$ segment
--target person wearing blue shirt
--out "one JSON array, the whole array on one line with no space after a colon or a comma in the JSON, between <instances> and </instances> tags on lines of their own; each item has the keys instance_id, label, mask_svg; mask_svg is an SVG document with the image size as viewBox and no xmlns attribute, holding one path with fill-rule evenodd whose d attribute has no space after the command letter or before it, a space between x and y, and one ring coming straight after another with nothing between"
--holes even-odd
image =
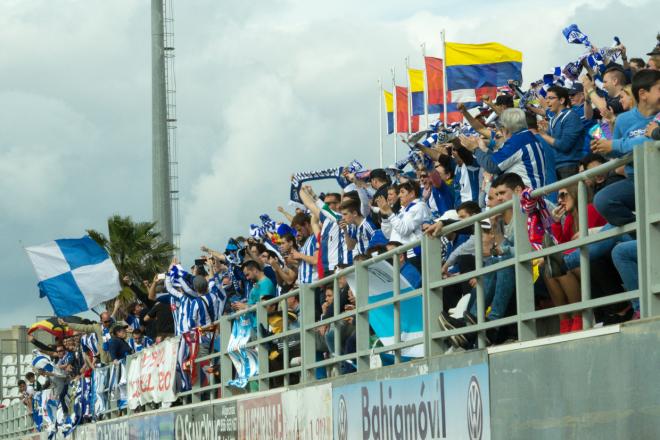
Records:
<instances>
[{"instance_id":1,"label":"person wearing blue shirt","mask_svg":"<svg viewBox=\"0 0 660 440\"><path fill-rule=\"evenodd\" d=\"M153 341L150 337L143 335L142 330L139 328L133 330L132 337L128 339L128 344L134 353L137 353L141 351L145 348L147 348L153 345Z\"/></svg>"},{"instance_id":2,"label":"person wearing blue shirt","mask_svg":"<svg viewBox=\"0 0 660 440\"><path fill-rule=\"evenodd\" d=\"M613 157L620 157L631 153L634 148L650 140L646 135L646 127L660 110L660 71L647 69L638 72L633 79L632 87L633 95L639 106L621 114L616 119L614 131L612 140L602 139L592 141L591 147L593 152ZM633 175L634 171L631 163L625 167L627 178L607 186L598 192L594 199L594 204L599 213L612 225L619 226L633 222L635 218L635 199Z\"/></svg>"},{"instance_id":3,"label":"person wearing blue shirt","mask_svg":"<svg viewBox=\"0 0 660 440\"><path fill-rule=\"evenodd\" d=\"M576 81L569 90L569 97L572 107L572 109L579 117L583 127L583 136L582 157L583 157L590 153L590 144L591 138L588 133L595 123L594 119L588 118L585 114L585 101L584 88L582 84ZM547 182L548 185L551 182Z\"/></svg>"},{"instance_id":4,"label":"person wearing blue shirt","mask_svg":"<svg viewBox=\"0 0 660 440\"><path fill-rule=\"evenodd\" d=\"M412 264L407 261L406 255L407 254L403 253L399 255L400 269L400 273L403 278L410 284L413 289L417 289L421 287L421 275L417 268ZM386 248L389 251L397 248L403 245L399 242L391 241L387 243Z\"/></svg>"},{"instance_id":5,"label":"person wearing blue shirt","mask_svg":"<svg viewBox=\"0 0 660 440\"><path fill-rule=\"evenodd\" d=\"M555 167L557 179L561 180L578 173L579 161L583 155L584 135L584 128L579 116L571 107L568 89L558 86L553 86L548 89L546 96L550 112L555 115L546 123L539 123L539 132L541 136L555 151Z\"/></svg>"},{"instance_id":6,"label":"person wearing blue shirt","mask_svg":"<svg viewBox=\"0 0 660 440\"><path fill-rule=\"evenodd\" d=\"M108 352L112 361L120 361L125 359L127 355L133 352L126 340L127 333L126 330L127 326L122 324L117 324L111 329L112 337L109 342Z\"/></svg>"}]
</instances>

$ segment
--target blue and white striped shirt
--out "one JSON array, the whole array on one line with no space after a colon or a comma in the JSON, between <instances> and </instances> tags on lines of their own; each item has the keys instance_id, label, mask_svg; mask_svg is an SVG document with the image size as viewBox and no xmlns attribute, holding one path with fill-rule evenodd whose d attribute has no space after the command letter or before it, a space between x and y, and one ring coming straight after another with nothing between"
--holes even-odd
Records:
<instances>
[{"instance_id":1,"label":"blue and white striped shirt","mask_svg":"<svg viewBox=\"0 0 660 440\"><path fill-rule=\"evenodd\" d=\"M535 189L545 185L545 160L543 148L534 135L528 130L522 130L512 135L497 152L485 152L480 149L475 150L475 155L480 166L490 173L496 174L507 173L514 173L519 175L526 186Z\"/></svg>"},{"instance_id":2,"label":"blue and white striped shirt","mask_svg":"<svg viewBox=\"0 0 660 440\"><path fill-rule=\"evenodd\" d=\"M375 233L376 228L373 224L368 218L364 218L363 222L355 228L353 237L356 242L356 245L353 251L354 256L366 254L369 247L370 240L372 239Z\"/></svg>"},{"instance_id":3,"label":"blue and white striped shirt","mask_svg":"<svg viewBox=\"0 0 660 440\"><path fill-rule=\"evenodd\" d=\"M349 251L347 245L343 232L339 226L337 218L341 218L341 215L335 213L336 217L332 217L321 210L321 219L322 223L321 234L321 262L326 273L332 272L337 265L348 264L352 264L352 255Z\"/></svg>"},{"instance_id":4,"label":"blue and white striped shirt","mask_svg":"<svg viewBox=\"0 0 660 440\"><path fill-rule=\"evenodd\" d=\"M136 353L142 351L142 349L147 348L153 345L153 340L147 336L143 336L141 342L137 342L134 338L129 338L128 341L128 345L130 346L134 353Z\"/></svg>"},{"instance_id":5,"label":"blue and white striped shirt","mask_svg":"<svg viewBox=\"0 0 660 440\"><path fill-rule=\"evenodd\" d=\"M170 304L173 316L175 335L178 336L189 331L198 326L200 321L206 320L206 314L205 305L200 297L194 297L184 293L173 287L169 277L165 278L165 286L169 295L164 295L158 298L160 300Z\"/></svg>"},{"instance_id":6,"label":"blue and white striped shirt","mask_svg":"<svg viewBox=\"0 0 660 440\"><path fill-rule=\"evenodd\" d=\"M316 268L316 264L310 264L302 260L301 259L298 269L298 283L301 284L305 283L306 284L312 283L318 279L318 274ZM309 256L313 256L317 249L318 243L315 235L311 234L306 240L300 251L303 255Z\"/></svg>"}]
</instances>

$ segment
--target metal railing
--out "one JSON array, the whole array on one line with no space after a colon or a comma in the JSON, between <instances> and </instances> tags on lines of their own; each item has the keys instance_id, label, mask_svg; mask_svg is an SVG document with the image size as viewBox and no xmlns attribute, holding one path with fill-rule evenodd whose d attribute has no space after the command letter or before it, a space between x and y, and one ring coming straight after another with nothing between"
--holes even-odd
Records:
<instances>
[{"instance_id":1,"label":"metal railing","mask_svg":"<svg viewBox=\"0 0 660 440\"><path fill-rule=\"evenodd\" d=\"M443 228L442 236L473 226L475 238L475 256L483 255L482 230L478 226L481 221L511 209L514 239L512 257L485 267L482 258L475 258L475 269L452 277L442 278L442 252L440 240L427 237L357 263L353 266L275 298L263 301L237 313L221 317L217 337L221 337L221 351L199 358L197 362L220 360L220 375L223 379L202 388L196 386L185 394L197 401L200 393L220 388L223 396L244 392L227 385L234 372L227 351L233 321L248 313L257 314L256 336L245 347L258 350L259 374L255 376L260 391L270 388L272 379L279 378L286 387L296 379L303 383L315 380L314 370L351 360L359 373L370 369L370 356L387 352L393 354L394 363L402 362L401 350L424 343L424 358L444 354L449 348L447 337L477 333L477 348L486 347L486 330L515 324L519 342L534 339L538 336L536 321L566 313L581 312L585 330L593 326L592 312L594 308L639 299L641 318L660 314L660 259L657 254L660 244L660 185L660 142L649 142L635 149L634 153L533 191L532 197L542 196L573 185L578 185L578 214L579 236L575 240L534 251L529 241L526 214L521 210L518 196L489 210ZM586 180L605 174L634 162L636 220L632 223L593 233L587 227L588 190ZM635 234L637 238L639 289L596 298L591 297L591 269L588 245L625 234ZM581 300L571 304L536 310L532 261L570 249L580 249ZM449 330L442 329L438 318L443 309L443 288L473 279L477 280L476 286L477 324ZM514 268L516 311L513 315L490 321L485 321L484 276L509 267ZM321 327L335 324L346 318L354 318L357 348L354 353L340 354L339 332L335 331L333 356L317 361L316 331ZM369 304L368 266L390 258L394 269L393 297ZM370 346L369 311L390 305L394 307L394 344L375 348ZM419 245L422 250L422 288L401 294L399 283L400 266L397 256ZM423 298L423 337L402 341L400 329L401 302L418 296ZM334 296L332 317L315 321L315 289L333 283ZM355 310L340 311L338 279L354 273L357 282ZM274 305L282 315L284 332L264 336L262 326L267 327L267 309ZM268 354L270 343L283 340L282 367L274 371L269 370ZM302 320L296 328L289 327L287 299L299 297ZM288 341L300 340L300 362L292 363Z\"/></svg>"},{"instance_id":2,"label":"metal railing","mask_svg":"<svg viewBox=\"0 0 660 440\"><path fill-rule=\"evenodd\" d=\"M23 403L16 403L0 410L0 438L14 438L27 433L31 432L34 426L32 418L32 414Z\"/></svg>"},{"instance_id":3,"label":"metal railing","mask_svg":"<svg viewBox=\"0 0 660 440\"><path fill-rule=\"evenodd\" d=\"M519 341L533 340L538 336L536 321L565 313L582 312L584 328L593 327L591 312L594 308L639 299L641 318L660 315L660 254L660 142L650 142L635 149L634 155L621 158L534 191L532 196L541 196L572 185L578 185L578 213L579 235L577 239L540 250L533 250L529 242L526 215L520 208L519 197L444 228L441 235L447 235L465 228L474 227L476 257L483 254L482 233L479 224L483 220L511 209L514 240L512 257L485 267L482 258L475 258L475 270L443 279L442 272L442 249L440 240L427 237L383 253L275 298L265 300L233 314L221 317L216 337L220 338L222 350L196 359L196 365L209 360L219 364L221 381L212 376L209 385L194 384L191 390L179 393L179 397L196 402L209 397L204 394L220 391L223 397L247 392L227 384L234 374L233 365L227 351L233 322L248 313L255 314L257 323L255 337L245 346L258 352L259 373L252 379L261 391L271 388L275 382L282 386L316 381L315 370L351 361L359 373L370 370L370 356L391 353L395 365L405 361L402 350L421 344L424 348L424 359L446 353L451 345L447 341L450 336L476 334L476 347L486 347L486 330L515 324ZM587 229L587 189L585 181L634 162L636 219L633 223L594 233ZM639 289L592 299L588 245L624 234L635 234L637 240ZM581 300L573 304L535 310L532 261L570 249L580 249ZM445 331L437 318L443 310L443 288L476 278L477 324ZM483 277L506 268L514 268L516 311L513 315L486 322ZM317 359L317 328L334 325L347 318L355 320L356 352L341 354L339 332L335 331L333 355L326 359ZM394 340L392 344L374 348L370 343L369 313L379 307L393 306ZM419 245L422 251L422 288L402 293L400 282L400 261L396 257ZM383 260L390 260L393 267L392 297L375 302L369 302L369 267ZM422 296L423 336L403 341L401 335L401 302ZM4 432L25 433L33 426L22 404L0 411L0 424ZM315 321L315 290L330 283L333 287L333 317ZM355 276L355 309L340 311L339 279L346 276ZM283 332L267 335L269 308L271 313L281 313ZM301 320L294 326L289 318L287 301L294 297L299 298ZM269 353L278 341L281 345L282 366L271 371L269 367ZM299 346L300 356L292 356L296 351Z\"/></svg>"}]
</instances>

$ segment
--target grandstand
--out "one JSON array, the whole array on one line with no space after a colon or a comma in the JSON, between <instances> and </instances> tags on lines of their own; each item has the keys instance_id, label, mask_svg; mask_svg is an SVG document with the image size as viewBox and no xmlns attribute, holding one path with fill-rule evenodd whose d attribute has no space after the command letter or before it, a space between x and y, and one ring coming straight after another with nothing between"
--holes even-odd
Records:
<instances>
[{"instance_id":1,"label":"grandstand","mask_svg":"<svg viewBox=\"0 0 660 440\"><path fill-rule=\"evenodd\" d=\"M322 321L315 321L310 296L314 283L219 319L220 352L196 358L196 365L218 359L220 372L207 384L201 383L201 373L191 389L175 396L184 403L181 407L155 409L150 405L124 416L111 406L97 422L81 426L74 432L74 438L123 438L129 431L139 436L170 434L177 438L205 438L212 431L219 438L357 438L394 438L405 429L409 438L463 438L552 439L655 438L660 431L660 421L653 413L657 400L655 367L660 359L654 347L660 336L660 257L660 193L649 189L660 187L660 141L636 149L634 154L535 191L541 195L573 182L583 189L586 179L634 161L637 203L635 223L605 231L584 234L569 243L535 251L528 247L525 216L517 198L494 209L514 208L514 228L517 234L515 259L492 268L477 267L471 272L443 280L435 270L441 258L441 241L428 237L392 250L331 275L319 283L331 281L338 296L338 278L354 272L357 281L356 310L339 313ZM579 303L535 310L532 262L541 256L571 248L585 249L589 244L624 233L636 235L639 255L639 289L591 299L588 286ZM509 317L450 330L443 329L437 319L442 309L443 290L449 285L508 266L515 267L516 311ZM256 349L260 363L259 373L252 377L259 391L247 392L228 383L233 375L230 348L231 322L248 313L255 313L259 322L266 323L269 308L300 293L303 320L299 328L287 326L287 313L282 314L285 330L275 335L258 330L256 338L244 347ZM403 293L395 280L393 297L369 303L369 267L418 246L422 247L422 288ZM317 360L313 329L349 317L356 319L357 351ZM640 301L641 319L624 324L594 326L592 311L601 306L636 299ZM386 306L394 306L394 337L392 343L379 348L369 344L369 313ZM575 310L584 311L585 330L540 338L537 324ZM0 438L15 438L30 431L29 417L22 404L0 411ZM410 339L399 325L403 301L417 297L423 299L423 334ZM517 331L518 341L486 347L487 329L513 325ZM318 381L314 371L345 361L353 362L358 372ZM477 349L464 351L451 348L450 337L478 334ZM284 367L270 370L268 359L274 341L280 343ZM443 229L443 235L478 223L486 216L479 214ZM423 355L415 360L405 356L406 350L421 345ZM291 355L287 341L300 341L301 356ZM13 374L16 358L8 355L2 365ZM589 258L583 252L582 273L590 272ZM478 289L477 306L483 311L483 289ZM132 355L127 366L138 361L139 355ZM417 411L403 418L403 409ZM393 258L395 272L399 270L397 258Z\"/></svg>"}]
</instances>

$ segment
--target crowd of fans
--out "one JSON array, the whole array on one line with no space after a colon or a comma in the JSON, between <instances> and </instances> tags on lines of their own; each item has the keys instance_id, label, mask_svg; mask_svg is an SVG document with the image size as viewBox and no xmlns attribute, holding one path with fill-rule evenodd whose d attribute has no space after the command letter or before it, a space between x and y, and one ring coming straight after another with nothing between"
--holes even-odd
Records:
<instances>
[{"instance_id":1,"label":"crowd of fans","mask_svg":"<svg viewBox=\"0 0 660 440\"><path fill-rule=\"evenodd\" d=\"M495 97L485 97L479 112L459 105L469 127L458 131L435 123L432 130L438 140L432 136L418 136L415 142L405 139L410 148L411 172L400 168L374 169L367 173L343 171L342 176L348 184L339 191L318 195L309 184L299 188L300 204L292 213L279 206L282 223L262 215L262 226L252 226L250 236L231 238L223 251L201 246L202 256L186 271L176 260L149 282L125 277L122 282L134 293L135 302L127 305L117 301L113 311L100 314L100 322L88 324L64 323L78 334L51 347L32 340L43 354L50 355L69 377L89 375L94 366L123 361L127 355L169 337L201 329L200 356L220 349L214 325L221 315L237 312L378 254L418 240L425 234L442 242L443 264L435 269L447 278L473 270L479 257L485 267L514 257L513 208L480 222L483 255L475 255L475 229L467 228L446 235L442 228L511 200L515 194L525 201L528 214L538 216L540 229L530 231L530 242L541 247L568 242L580 235L577 185L568 185L542 199L531 197L531 191L630 153L637 146L651 139L660 139L660 45L649 54L648 60L626 58L625 48L620 46L621 65L607 59L599 69L585 68L584 74L566 88L555 84L522 105L513 88L505 88ZM588 179L587 225L590 233L635 221L634 168L628 166ZM636 245L634 233L607 239L589 245L592 298L637 288ZM581 297L580 251L575 249L551 255L536 264L539 274L533 289L537 308L577 303ZM476 278L444 288L441 323L447 330L477 323ZM487 322L516 313L513 266L482 276ZM355 324L350 317L317 329L317 360L355 351ZM315 317L317 321L355 308L355 295L345 278L339 278L339 295L335 297L332 282L314 290ZM295 296L268 309L268 332L274 334L285 331L282 316L286 312L290 329L301 324L300 300ZM595 309L596 322L613 323L640 317L638 301ZM402 275L413 288L421 287L421 260L419 247L398 255ZM300 348L293 337L272 346L270 369L283 366L282 343L289 344L290 359L294 364ZM558 331L562 333L582 330L582 312L560 315ZM515 337L515 329L504 327L488 331L488 343L496 344ZM451 345L467 349L475 346L474 336L452 336ZM36 382L31 374L20 387L28 395ZM348 361L337 366L340 372L352 371L353 365ZM467 295L463 309L456 306ZM319 378L329 373L319 368Z\"/></svg>"}]
</instances>

